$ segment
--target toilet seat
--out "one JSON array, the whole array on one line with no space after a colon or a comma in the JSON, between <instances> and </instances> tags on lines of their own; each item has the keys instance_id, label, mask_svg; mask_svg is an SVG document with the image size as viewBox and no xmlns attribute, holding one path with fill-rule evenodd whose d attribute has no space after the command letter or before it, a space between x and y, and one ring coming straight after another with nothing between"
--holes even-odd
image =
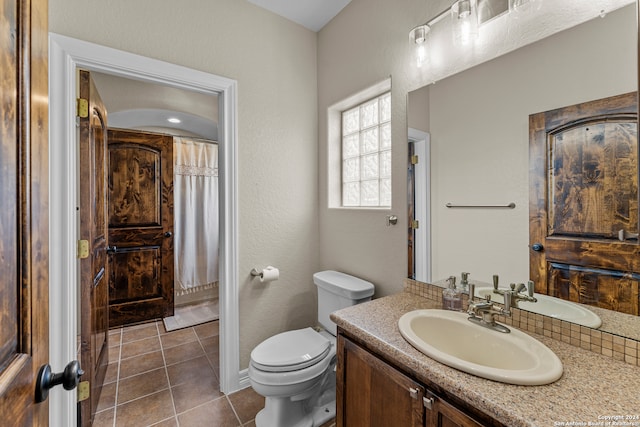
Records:
<instances>
[{"instance_id":1,"label":"toilet seat","mask_svg":"<svg viewBox=\"0 0 640 427\"><path fill-rule=\"evenodd\" d=\"M331 342L325 337L311 328L305 328L285 332L272 336L254 348L251 354L251 363L256 369L267 372L281 373L301 370L314 365L327 356L331 349Z\"/></svg>"}]
</instances>

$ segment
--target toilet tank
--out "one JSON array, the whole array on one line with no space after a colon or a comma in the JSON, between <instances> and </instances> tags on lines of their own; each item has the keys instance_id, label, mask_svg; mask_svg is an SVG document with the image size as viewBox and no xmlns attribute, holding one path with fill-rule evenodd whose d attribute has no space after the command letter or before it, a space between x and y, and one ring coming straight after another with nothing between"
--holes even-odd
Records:
<instances>
[{"instance_id":1,"label":"toilet tank","mask_svg":"<svg viewBox=\"0 0 640 427\"><path fill-rule=\"evenodd\" d=\"M313 275L314 282L318 289L318 322L329 332L335 336L337 332L337 326L329 317L332 312L370 300L374 292L374 285L368 281L343 273L331 270L318 272Z\"/></svg>"}]
</instances>

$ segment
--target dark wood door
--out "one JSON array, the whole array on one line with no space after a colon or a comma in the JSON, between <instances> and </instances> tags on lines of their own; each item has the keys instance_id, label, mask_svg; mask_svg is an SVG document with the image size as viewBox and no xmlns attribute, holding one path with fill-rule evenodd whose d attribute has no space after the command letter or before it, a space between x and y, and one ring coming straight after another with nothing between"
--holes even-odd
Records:
<instances>
[{"instance_id":1,"label":"dark wood door","mask_svg":"<svg viewBox=\"0 0 640 427\"><path fill-rule=\"evenodd\" d=\"M425 408L422 403L425 392L425 388L353 342L339 334L337 350L338 354L337 379L337 406L336 420L338 426L347 427L420 427L424 425L425 417Z\"/></svg>"},{"instance_id":2,"label":"dark wood door","mask_svg":"<svg viewBox=\"0 0 640 427\"><path fill-rule=\"evenodd\" d=\"M87 102L86 114L79 112L79 149L80 177L79 194L80 240L86 242L87 248L86 258L80 253L80 303L81 365L85 372L82 380L91 382L90 398L81 402L81 418L83 426L90 426L96 411L108 363L108 276L107 253L106 189L107 113L88 71L79 71L79 98Z\"/></svg>"},{"instance_id":3,"label":"dark wood door","mask_svg":"<svg viewBox=\"0 0 640 427\"><path fill-rule=\"evenodd\" d=\"M630 93L537 114L530 116L530 274L538 292L568 300L637 315L639 310L640 254L638 243L638 190L637 93Z\"/></svg>"},{"instance_id":4,"label":"dark wood door","mask_svg":"<svg viewBox=\"0 0 640 427\"><path fill-rule=\"evenodd\" d=\"M47 363L49 349L48 332L48 247L48 107L47 0L18 1L7 0L0 2L0 109L2 113L0 125L0 198L2 205L0 212L0 412L3 426L46 426L48 422L48 402L35 403L35 379L40 366Z\"/></svg>"},{"instance_id":5,"label":"dark wood door","mask_svg":"<svg viewBox=\"0 0 640 427\"><path fill-rule=\"evenodd\" d=\"M108 212L109 224L110 260L109 301L111 326L130 324L173 315L174 289L173 216L173 137L165 135L125 130L109 130L109 166L108 173L109 191Z\"/></svg>"}]
</instances>

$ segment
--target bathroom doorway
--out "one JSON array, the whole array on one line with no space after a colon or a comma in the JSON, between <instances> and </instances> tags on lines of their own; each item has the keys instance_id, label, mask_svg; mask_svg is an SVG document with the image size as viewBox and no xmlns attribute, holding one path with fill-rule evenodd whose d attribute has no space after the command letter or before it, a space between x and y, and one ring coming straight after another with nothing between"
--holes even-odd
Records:
<instances>
[{"instance_id":1,"label":"bathroom doorway","mask_svg":"<svg viewBox=\"0 0 640 427\"><path fill-rule=\"evenodd\" d=\"M223 392L229 393L240 389L237 276L238 268L237 241L238 237L237 216L237 83L233 80L55 34L50 34L50 145L51 149L50 162L50 218L51 240L56 242L56 250L51 250L50 269L50 292L52 296L50 312L51 339L50 359L52 365L63 366L66 361L75 358L78 311L75 305L67 308L62 302L76 299L78 279L76 252L76 242L79 237L76 229L77 167L77 146L68 141L75 141L76 72L78 68L189 90L203 94L218 94L220 133L220 269L220 387ZM68 393L51 396L51 421L54 425L71 426L76 421L69 416L75 413L75 397Z\"/></svg>"},{"instance_id":2,"label":"bathroom doorway","mask_svg":"<svg viewBox=\"0 0 640 427\"><path fill-rule=\"evenodd\" d=\"M110 211L121 226L109 223L115 237L125 236L109 244L116 248L110 256L114 267L110 287L110 326L119 326L162 317L166 330L171 331L219 319L219 270L218 107L218 95L197 93L192 91L98 72L92 73L109 113L109 134L110 158L118 159L124 155L124 165L117 174L110 165ZM168 240L171 244L174 261L173 268L164 268L158 272L160 282L171 281L170 286L155 287L153 277L142 280L148 274L130 274L139 270L144 259L148 259L146 270L151 273L154 250L137 242L144 234L142 229L133 236L129 231L146 215L143 211L134 216L136 206L145 211L141 204L145 200L132 195L144 189L144 174L126 172L149 169L141 165L148 148L156 147L158 138L168 141L172 173L163 188L170 189L161 199L172 207L167 217L172 217ZM163 301L171 306L162 313L144 307L154 307ZM171 295L160 295L160 288L170 289ZM121 210L124 217L121 222L117 214ZM122 180L122 174L130 177ZM138 246L141 250L133 251Z\"/></svg>"}]
</instances>

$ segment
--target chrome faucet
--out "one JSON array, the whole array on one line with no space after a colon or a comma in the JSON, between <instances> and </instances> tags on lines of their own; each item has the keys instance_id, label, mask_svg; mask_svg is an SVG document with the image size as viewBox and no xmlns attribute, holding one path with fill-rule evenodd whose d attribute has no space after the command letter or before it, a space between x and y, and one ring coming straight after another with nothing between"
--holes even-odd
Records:
<instances>
[{"instance_id":1,"label":"chrome faucet","mask_svg":"<svg viewBox=\"0 0 640 427\"><path fill-rule=\"evenodd\" d=\"M533 302L534 303L538 301L534 296L534 281L529 280L527 285L525 286L524 283L517 284L513 283L510 284L510 289L500 290L498 288L498 275L493 275L493 293L499 294L505 296L507 294L511 294L511 306L517 308L519 307L518 303L521 301ZM526 287L527 293L523 293Z\"/></svg>"},{"instance_id":2,"label":"chrome faucet","mask_svg":"<svg viewBox=\"0 0 640 427\"><path fill-rule=\"evenodd\" d=\"M469 285L469 299L468 312L469 316L468 320L478 325L504 333L509 333L510 329L503 325L496 323L495 318L498 315L511 316L510 307L511 309L512 294L507 291L504 295L504 308L493 304L491 300L491 294L487 295L485 301L479 302L474 301L475 288L475 284L471 283Z\"/></svg>"}]
</instances>

